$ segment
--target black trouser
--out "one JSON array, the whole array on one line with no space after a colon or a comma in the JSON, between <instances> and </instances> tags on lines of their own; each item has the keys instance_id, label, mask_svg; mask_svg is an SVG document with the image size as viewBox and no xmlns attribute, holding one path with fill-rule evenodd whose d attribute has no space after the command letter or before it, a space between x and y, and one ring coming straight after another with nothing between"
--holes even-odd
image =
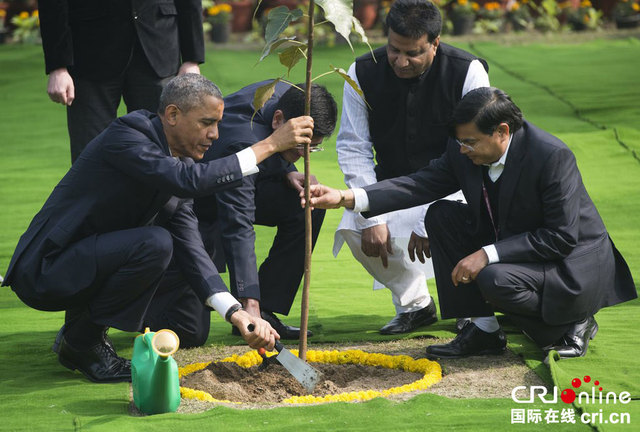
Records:
<instances>
[{"instance_id":1,"label":"black trouser","mask_svg":"<svg viewBox=\"0 0 640 432\"><path fill-rule=\"evenodd\" d=\"M157 111L159 99L163 87L172 77L159 78L149 64L138 42L134 46L130 61L122 75L108 80L95 81L74 77L75 98L71 106L67 106L67 121L70 140L71 156L73 163L88 143L105 129L111 122L117 118L117 111L122 97L129 112L140 109L145 109L153 112Z\"/></svg>"},{"instance_id":2,"label":"black trouser","mask_svg":"<svg viewBox=\"0 0 640 432\"><path fill-rule=\"evenodd\" d=\"M573 325L549 325L544 322L541 315L541 303L543 294L544 272L544 263L497 263L488 265L478 275L475 281L455 287L451 278L451 274L456 264L463 258L478 250L483 246L493 243L495 239L488 223L486 231L478 233L472 231L475 227L474 217L467 204L448 201L438 201L429 207L425 222L429 238L438 292L441 314L443 318L475 317L490 316L496 311L503 312L517 326L540 346L551 344L562 336Z\"/></svg>"},{"instance_id":3,"label":"black trouser","mask_svg":"<svg viewBox=\"0 0 640 432\"><path fill-rule=\"evenodd\" d=\"M301 207L298 192L291 188L282 180L257 181L255 199L256 208L255 217L255 224L274 227L278 228L268 255L259 268L260 299L261 309L287 315L293 303L304 272L305 228L304 211ZM312 213L312 244L314 247L325 216L325 210L315 209Z\"/></svg>"},{"instance_id":4,"label":"black trouser","mask_svg":"<svg viewBox=\"0 0 640 432\"><path fill-rule=\"evenodd\" d=\"M61 251L56 258L47 257L47 271L40 276L33 287L18 281L13 286L14 290L27 305L42 310L66 310L65 323L65 334L70 333L77 343L87 346L96 342L101 330L107 327L113 327L126 331L137 331L140 327L145 314L162 276L169 264L173 251L173 241L168 231L160 227L141 227L88 237L70 245ZM68 272L82 272L88 269L73 267L73 261L67 258L95 251L96 273L87 276L93 278L86 286L78 287L60 283ZM28 271L23 269L17 272Z\"/></svg>"}]
</instances>

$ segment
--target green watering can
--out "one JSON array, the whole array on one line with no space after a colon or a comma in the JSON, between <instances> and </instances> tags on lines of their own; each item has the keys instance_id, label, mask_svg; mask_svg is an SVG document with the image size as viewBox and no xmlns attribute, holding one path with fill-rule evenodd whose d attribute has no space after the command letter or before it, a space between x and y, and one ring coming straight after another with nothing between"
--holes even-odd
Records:
<instances>
[{"instance_id":1,"label":"green watering can","mask_svg":"<svg viewBox=\"0 0 640 432\"><path fill-rule=\"evenodd\" d=\"M147 327L144 333L135 338L131 365L133 396L136 407L145 414L156 414L176 411L181 402L178 369L176 361L170 356L176 352L179 346L179 338L172 330L164 329L153 333Z\"/></svg>"}]
</instances>

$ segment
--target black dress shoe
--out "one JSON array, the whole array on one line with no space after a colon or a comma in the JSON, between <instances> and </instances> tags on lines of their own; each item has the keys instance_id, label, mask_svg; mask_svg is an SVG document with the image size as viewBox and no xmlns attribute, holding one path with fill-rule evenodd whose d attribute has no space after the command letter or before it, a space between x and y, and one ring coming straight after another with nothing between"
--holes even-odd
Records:
<instances>
[{"instance_id":1,"label":"black dress shoe","mask_svg":"<svg viewBox=\"0 0 640 432\"><path fill-rule=\"evenodd\" d=\"M471 322L469 318L457 318L456 321L456 333L459 334L460 334L462 330L465 326Z\"/></svg>"},{"instance_id":2,"label":"black dress shoe","mask_svg":"<svg viewBox=\"0 0 640 432\"><path fill-rule=\"evenodd\" d=\"M100 383L121 382L131 382L131 365L130 361L117 356L116 352L104 340L87 350L79 350L69 345L63 335L60 342L58 356L59 362L64 366L72 370L78 370L84 374L89 380Z\"/></svg>"},{"instance_id":3,"label":"black dress shoe","mask_svg":"<svg viewBox=\"0 0 640 432\"><path fill-rule=\"evenodd\" d=\"M458 358L476 355L491 355L502 354L506 349L506 337L501 328L493 333L488 333L481 330L472 322L469 322L462 330L455 339L446 344L431 345L426 348L427 357L431 359L444 358Z\"/></svg>"},{"instance_id":4,"label":"black dress shoe","mask_svg":"<svg viewBox=\"0 0 640 432\"><path fill-rule=\"evenodd\" d=\"M54 353L59 353L60 347L61 342L64 334L65 325L63 324L57 334L53 344L51 348ZM115 351L115 349L111 340L107 335L108 326L102 333L102 338L103 342L107 344L111 349Z\"/></svg>"},{"instance_id":5,"label":"black dress shoe","mask_svg":"<svg viewBox=\"0 0 640 432\"><path fill-rule=\"evenodd\" d=\"M576 323L571 329L557 341L550 346L543 348L544 351L548 353L549 351L554 350L558 352L560 358L571 358L584 356L587 352L589 341L594 338L598 330L598 325L593 316Z\"/></svg>"},{"instance_id":6,"label":"black dress shoe","mask_svg":"<svg viewBox=\"0 0 640 432\"><path fill-rule=\"evenodd\" d=\"M428 306L417 311L401 313L396 316L378 331L385 335L390 335L411 332L419 327L429 325L437 321L436 308L433 299Z\"/></svg>"},{"instance_id":7,"label":"black dress shoe","mask_svg":"<svg viewBox=\"0 0 640 432\"><path fill-rule=\"evenodd\" d=\"M261 318L268 322L278 333L282 339L300 339L300 328L286 325L279 320L272 312L265 311L261 311ZM238 328L232 325L232 335L241 336L241 334ZM313 332L307 329L307 337L313 336Z\"/></svg>"}]
</instances>

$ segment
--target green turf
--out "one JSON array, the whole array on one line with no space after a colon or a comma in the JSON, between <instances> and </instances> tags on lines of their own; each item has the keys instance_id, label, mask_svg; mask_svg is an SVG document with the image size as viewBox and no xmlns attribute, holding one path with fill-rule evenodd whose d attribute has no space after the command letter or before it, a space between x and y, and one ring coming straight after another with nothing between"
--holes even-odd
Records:
<instances>
[{"instance_id":1,"label":"green turf","mask_svg":"<svg viewBox=\"0 0 640 432\"><path fill-rule=\"evenodd\" d=\"M49 346L63 318L61 313L46 313L28 309L7 289L0 290L0 363L0 404L3 408L2 430L141 430L202 428L221 430L392 430L509 430L511 409L519 407L508 398L457 400L426 394L401 404L378 400L356 405L337 404L314 407L240 411L220 407L199 415L166 415L135 419L127 415L128 385L94 385L59 366ZM460 46L483 55L491 64L491 82L511 94L528 119L564 139L575 151L586 185L618 247L627 259L637 282L640 278L639 219L640 164L633 151L640 152L639 91L636 72L640 69L640 43L634 39L613 41L597 40L581 44L505 46L487 42ZM20 235L69 165L65 109L48 101L41 50L35 47L1 46L0 102L2 165L0 172L0 196L3 202L0 218L0 273L5 270ZM375 332L394 314L388 291L371 291L371 278L359 267L346 247L335 260L331 254L333 234L341 213L329 211L313 256L310 325L316 334L309 343L389 340ZM602 327L586 358L554 363L556 384L564 390L572 378L589 374L600 379L608 389L631 392L636 399L625 408L638 423L640 372L637 344L639 301L600 311L596 318ZM278 75L282 69L274 58L255 66L256 52L208 50L203 72L228 94L248 83ZM322 182L336 187L344 184L336 162L335 137L325 143L326 151L312 155L313 172ZM541 363L540 353L525 337L509 332L509 346L543 377L549 376L548 368ZM334 50L317 49L313 67L317 75L327 70L330 64L347 68L354 55L346 48ZM216 316L209 343L238 344L242 341L229 335L229 326ZM411 335L451 336L452 322L443 322ZM131 334L113 332L118 350L125 355L131 355ZM273 229L258 229L258 256L265 256ZM338 77L327 77L321 80L341 103L341 83ZM555 429L586 429L586 425L551 425ZM298 303L285 322L296 323ZM302 81L302 68L291 76L292 81ZM533 429L534 425L512 425L523 430ZM367 48L357 47L358 55Z\"/></svg>"}]
</instances>

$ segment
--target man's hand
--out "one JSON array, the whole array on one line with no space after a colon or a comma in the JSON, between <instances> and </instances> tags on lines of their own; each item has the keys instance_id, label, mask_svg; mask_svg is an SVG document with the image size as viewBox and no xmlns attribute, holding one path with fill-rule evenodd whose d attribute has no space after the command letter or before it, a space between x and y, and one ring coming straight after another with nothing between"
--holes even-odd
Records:
<instances>
[{"instance_id":1,"label":"man's hand","mask_svg":"<svg viewBox=\"0 0 640 432\"><path fill-rule=\"evenodd\" d=\"M408 245L408 250L409 256L412 262L416 262L415 261L416 256L421 263L425 263L425 259L431 258L430 247L429 239L425 237L421 237L414 232L412 232Z\"/></svg>"},{"instance_id":2,"label":"man's hand","mask_svg":"<svg viewBox=\"0 0 640 432\"><path fill-rule=\"evenodd\" d=\"M452 279L454 286L458 286L460 282L465 284L475 280L478 274L488 263L488 258L483 248L471 254L461 260L460 260L453 270L452 273Z\"/></svg>"},{"instance_id":3,"label":"man's hand","mask_svg":"<svg viewBox=\"0 0 640 432\"><path fill-rule=\"evenodd\" d=\"M372 257L380 257L384 268L388 268L388 255L393 254L390 239L390 233L387 224L382 224L367 228L362 230L361 248L365 255Z\"/></svg>"},{"instance_id":4,"label":"man's hand","mask_svg":"<svg viewBox=\"0 0 640 432\"><path fill-rule=\"evenodd\" d=\"M296 172L298 171L294 171L286 174L286 180L288 185L292 188L301 193L304 189L304 181L305 177L304 173ZM310 175L310 185L315 185L319 183L314 175Z\"/></svg>"},{"instance_id":5,"label":"man's hand","mask_svg":"<svg viewBox=\"0 0 640 432\"><path fill-rule=\"evenodd\" d=\"M281 152L297 146L301 146L306 144L310 144L312 139L314 123L312 117L308 116L299 116L301 117L292 118L276 129L268 139L270 140L275 152Z\"/></svg>"},{"instance_id":6,"label":"man's hand","mask_svg":"<svg viewBox=\"0 0 640 432\"><path fill-rule=\"evenodd\" d=\"M71 77L66 68L60 68L50 72L48 80L47 91L50 98L53 102L60 103L67 106L70 106L75 98L75 89L72 77Z\"/></svg>"},{"instance_id":7,"label":"man's hand","mask_svg":"<svg viewBox=\"0 0 640 432\"><path fill-rule=\"evenodd\" d=\"M269 351L274 350L275 340L280 338L279 334L271 327L269 323L262 319L251 315L243 310L238 310L230 316L231 323L239 329L243 338L251 348L256 349L263 347ZM253 331L249 331L249 327L250 323L254 326Z\"/></svg>"},{"instance_id":8,"label":"man's hand","mask_svg":"<svg viewBox=\"0 0 640 432\"><path fill-rule=\"evenodd\" d=\"M332 209L336 209L342 206L349 209L353 209L355 202L353 190L340 191L321 184L312 184L310 187L311 208ZM301 204L302 208L305 208L306 203L304 195L304 190L301 190L299 195L301 199ZM343 195L345 200L341 203Z\"/></svg>"},{"instance_id":9,"label":"man's hand","mask_svg":"<svg viewBox=\"0 0 640 432\"><path fill-rule=\"evenodd\" d=\"M240 298L239 300L245 310L251 315L257 317L261 317L260 307L260 303L258 300L251 298Z\"/></svg>"},{"instance_id":10,"label":"man's hand","mask_svg":"<svg viewBox=\"0 0 640 432\"><path fill-rule=\"evenodd\" d=\"M181 75L189 73L200 74L200 69L198 64L194 62L184 62L180 67L177 75Z\"/></svg>"}]
</instances>

